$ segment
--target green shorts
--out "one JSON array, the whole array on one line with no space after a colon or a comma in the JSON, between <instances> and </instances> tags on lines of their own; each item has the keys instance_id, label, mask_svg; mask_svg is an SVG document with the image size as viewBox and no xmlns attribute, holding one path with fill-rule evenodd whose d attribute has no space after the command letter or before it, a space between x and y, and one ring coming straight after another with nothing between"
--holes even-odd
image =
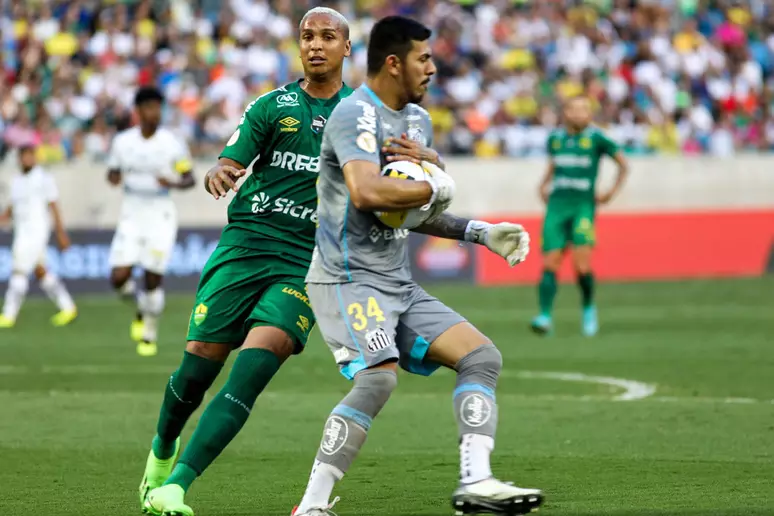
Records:
<instances>
[{"instance_id":1,"label":"green shorts","mask_svg":"<svg viewBox=\"0 0 774 516\"><path fill-rule=\"evenodd\" d=\"M565 249L570 243L574 246L593 246L595 242L595 229L594 225L595 211L595 203L587 202L581 203L561 203L549 204L544 221L542 237L542 246L543 252Z\"/></svg>"},{"instance_id":2,"label":"green shorts","mask_svg":"<svg viewBox=\"0 0 774 516\"><path fill-rule=\"evenodd\" d=\"M235 348L242 345L249 331L257 326L269 326L281 329L296 341L296 354L302 351L315 320L305 288L305 277L307 269L285 261L277 255L240 247L218 246L208 260L202 272L190 321L187 340L211 343L225 343Z\"/></svg>"}]
</instances>

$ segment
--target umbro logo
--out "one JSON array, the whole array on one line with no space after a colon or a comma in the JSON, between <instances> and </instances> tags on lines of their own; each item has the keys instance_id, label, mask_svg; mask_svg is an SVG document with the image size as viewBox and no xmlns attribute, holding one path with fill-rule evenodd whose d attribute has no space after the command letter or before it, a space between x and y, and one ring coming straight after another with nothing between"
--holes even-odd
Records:
<instances>
[{"instance_id":1,"label":"umbro logo","mask_svg":"<svg viewBox=\"0 0 774 516\"><path fill-rule=\"evenodd\" d=\"M298 132L298 126L301 122L290 116L288 116L278 121L283 127L279 128L281 132Z\"/></svg>"}]
</instances>

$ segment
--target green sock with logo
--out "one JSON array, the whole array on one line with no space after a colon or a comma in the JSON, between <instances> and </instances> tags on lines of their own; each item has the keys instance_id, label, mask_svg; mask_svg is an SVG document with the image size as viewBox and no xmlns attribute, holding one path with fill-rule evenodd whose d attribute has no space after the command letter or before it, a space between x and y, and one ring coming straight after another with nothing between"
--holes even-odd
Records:
<instances>
[{"instance_id":1,"label":"green sock with logo","mask_svg":"<svg viewBox=\"0 0 774 516\"><path fill-rule=\"evenodd\" d=\"M192 436L172 474L165 484L177 484L187 490L195 479L199 475L211 464L239 432L247 420L257 398L280 367L280 360L273 352L262 349L249 348L241 351L238 355L225 385L207 406Z\"/></svg>"},{"instance_id":2,"label":"green sock with logo","mask_svg":"<svg viewBox=\"0 0 774 516\"><path fill-rule=\"evenodd\" d=\"M185 351L182 363L172 375L167 384L157 426L157 434L153 440L152 449L155 456L159 459L169 459L174 453L176 440L180 435L184 426L192 414L200 405L206 392L211 386L223 367L223 363L207 359Z\"/></svg>"}]
</instances>

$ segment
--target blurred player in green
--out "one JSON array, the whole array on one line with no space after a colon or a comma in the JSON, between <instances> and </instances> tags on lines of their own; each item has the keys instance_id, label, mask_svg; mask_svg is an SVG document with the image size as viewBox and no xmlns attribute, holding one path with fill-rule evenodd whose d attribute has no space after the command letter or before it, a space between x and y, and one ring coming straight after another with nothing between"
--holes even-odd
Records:
<instances>
[{"instance_id":1,"label":"blurred player in green","mask_svg":"<svg viewBox=\"0 0 774 516\"><path fill-rule=\"evenodd\" d=\"M317 218L316 183L320 166L319 152L324 127L335 105L353 91L342 82L342 63L351 51L347 19L332 9L314 8L300 22L300 51L305 78L259 97L248 106L238 126L219 157L218 164L206 174L205 189L217 199L225 197L230 189L237 192L228 209L228 221L217 246L202 272L189 324L186 349L182 363L169 380L139 493L144 513L169 516L192 516L194 511L184 503L184 495L192 483L217 457L245 424L255 401L286 359L302 351L315 321L305 289L305 278L314 247ZM241 347L227 382L205 409L179 461L175 464L183 426L199 405L232 350ZM237 188L237 182L257 156L252 175Z\"/></svg>"},{"instance_id":2,"label":"blurred player in green","mask_svg":"<svg viewBox=\"0 0 774 516\"><path fill-rule=\"evenodd\" d=\"M594 299L594 279L592 269L592 250L595 243L595 214L597 205L608 204L623 186L627 172L627 162L615 143L597 128L591 126L592 111L589 99L583 95L568 99L564 108L566 126L553 132L548 140L549 167L540 187L540 196L547 205L542 236L542 246L544 257L544 267L539 289L540 314L532 320L531 327L536 333L545 334L552 332L552 309L557 290L557 273L560 267L564 251L570 247L574 267L577 274L582 300L582 330L584 335L592 336L597 333L599 324ZM609 155L617 163L618 173L612 189L598 194L595 187L601 159Z\"/></svg>"}]
</instances>

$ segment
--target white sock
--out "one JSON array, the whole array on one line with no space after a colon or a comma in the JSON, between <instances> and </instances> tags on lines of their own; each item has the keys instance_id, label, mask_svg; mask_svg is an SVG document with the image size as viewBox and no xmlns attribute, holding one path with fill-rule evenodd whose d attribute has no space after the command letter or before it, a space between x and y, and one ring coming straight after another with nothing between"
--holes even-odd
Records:
<instances>
[{"instance_id":1,"label":"white sock","mask_svg":"<svg viewBox=\"0 0 774 516\"><path fill-rule=\"evenodd\" d=\"M76 309L75 304L66 287L62 281L55 275L51 273L47 273L40 281L40 285L41 287L52 302L62 311L73 311Z\"/></svg>"},{"instance_id":2,"label":"white sock","mask_svg":"<svg viewBox=\"0 0 774 516\"><path fill-rule=\"evenodd\" d=\"M165 304L165 291L161 288L157 288L153 290L142 293L143 302L140 303L141 296L138 296L138 306L143 315L144 334L142 339L148 342L156 342L158 335L158 324L160 316L163 311Z\"/></svg>"},{"instance_id":3,"label":"white sock","mask_svg":"<svg viewBox=\"0 0 774 516\"><path fill-rule=\"evenodd\" d=\"M147 312L147 306L148 302L147 293L144 291L139 291L136 296L137 306L137 310L140 314Z\"/></svg>"},{"instance_id":4,"label":"white sock","mask_svg":"<svg viewBox=\"0 0 774 516\"><path fill-rule=\"evenodd\" d=\"M461 483L466 484L472 484L492 477L490 462L490 455L494 448L494 441L493 437L477 434L463 434L460 444L460 455Z\"/></svg>"},{"instance_id":5,"label":"white sock","mask_svg":"<svg viewBox=\"0 0 774 516\"><path fill-rule=\"evenodd\" d=\"M130 299L134 296L137 291L136 282L130 277L118 291L121 297Z\"/></svg>"},{"instance_id":6,"label":"white sock","mask_svg":"<svg viewBox=\"0 0 774 516\"><path fill-rule=\"evenodd\" d=\"M3 307L3 316L12 320L16 319L26 296L29 286L29 279L24 275L13 273L9 280Z\"/></svg>"},{"instance_id":7,"label":"white sock","mask_svg":"<svg viewBox=\"0 0 774 516\"><path fill-rule=\"evenodd\" d=\"M307 487L304 495L297 511L299 515L314 509L326 509L329 504L330 497L333 491L336 482L343 478L343 472L334 466L315 460Z\"/></svg>"}]
</instances>

